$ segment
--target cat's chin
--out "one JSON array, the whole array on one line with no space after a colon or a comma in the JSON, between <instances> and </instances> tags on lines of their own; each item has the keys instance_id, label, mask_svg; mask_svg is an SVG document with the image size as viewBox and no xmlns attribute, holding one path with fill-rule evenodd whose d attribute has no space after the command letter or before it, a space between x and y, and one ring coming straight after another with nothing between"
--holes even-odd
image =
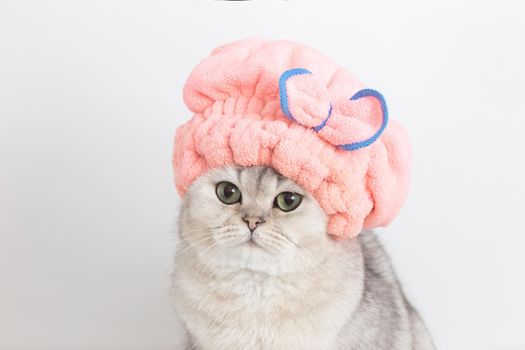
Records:
<instances>
[{"instance_id":1,"label":"cat's chin","mask_svg":"<svg viewBox=\"0 0 525 350\"><path fill-rule=\"evenodd\" d=\"M241 255L247 258L254 259L260 258L264 258L268 256L273 256L275 259L275 252L273 252L267 247L266 247L256 240L250 239L238 245L239 246L232 248L239 250Z\"/></svg>"},{"instance_id":2,"label":"cat's chin","mask_svg":"<svg viewBox=\"0 0 525 350\"><path fill-rule=\"evenodd\" d=\"M275 250L265 244L263 239L262 239L256 235L252 235L249 233L245 233L242 237L238 243L234 245L229 247L228 249L235 249L248 250L249 252L256 251L260 251L272 255L276 254Z\"/></svg>"},{"instance_id":3,"label":"cat's chin","mask_svg":"<svg viewBox=\"0 0 525 350\"><path fill-rule=\"evenodd\" d=\"M262 249L264 250L265 248L255 241L253 240L249 240L241 244L241 247L246 247L250 249Z\"/></svg>"},{"instance_id":4,"label":"cat's chin","mask_svg":"<svg viewBox=\"0 0 525 350\"><path fill-rule=\"evenodd\" d=\"M246 270L273 275L279 274L283 272L283 268L286 270L290 268L292 264L292 252L282 252L278 253L262 245L255 240L248 240L229 247L225 250L218 252L210 259L205 263L219 269L223 268L227 270Z\"/></svg>"},{"instance_id":5,"label":"cat's chin","mask_svg":"<svg viewBox=\"0 0 525 350\"><path fill-rule=\"evenodd\" d=\"M249 237L243 242L239 244L241 248L258 250L262 250L268 253L272 253L271 252L268 247L266 247L257 239L253 237Z\"/></svg>"}]
</instances>

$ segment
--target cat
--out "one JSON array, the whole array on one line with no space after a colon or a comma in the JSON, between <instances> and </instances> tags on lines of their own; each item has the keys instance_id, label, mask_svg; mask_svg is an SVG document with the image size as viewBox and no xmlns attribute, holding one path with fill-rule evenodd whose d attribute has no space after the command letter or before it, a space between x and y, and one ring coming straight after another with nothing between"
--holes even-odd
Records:
<instances>
[{"instance_id":1,"label":"cat","mask_svg":"<svg viewBox=\"0 0 525 350\"><path fill-rule=\"evenodd\" d=\"M326 233L327 217L313 196L291 180L282 176L269 167L226 167L211 170L196 180L189 189L182 203L179 216L179 243L176 251L172 293L175 306L188 334L188 349L209 350L259 349L264 350L358 350L430 350L434 347L423 321L405 297L387 255L373 232L363 232L354 239L336 240Z\"/></svg>"}]
</instances>

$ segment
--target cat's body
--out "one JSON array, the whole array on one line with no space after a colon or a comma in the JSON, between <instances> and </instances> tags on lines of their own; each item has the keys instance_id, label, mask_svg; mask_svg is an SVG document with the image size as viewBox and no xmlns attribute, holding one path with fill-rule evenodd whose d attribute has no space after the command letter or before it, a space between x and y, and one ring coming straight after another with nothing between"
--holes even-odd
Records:
<instances>
[{"instance_id":1,"label":"cat's body","mask_svg":"<svg viewBox=\"0 0 525 350\"><path fill-rule=\"evenodd\" d=\"M314 199L291 181L278 175L268 168L226 168L205 175L192 186L183 204L180 217L180 243L177 254L173 293L176 307L187 329L190 340L189 348L204 350L264 349L347 350L360 349L417 350L434 349L424 325L404 296L387 255L372 232L365 232L353 239L336 241L325 233L326 218ZM214 192L221 180L235 184L242 193L242 200L236 203L226 204L220 202ZM302 196L302 203L294 210L284 212L273 205L275 196L284 191ZM247 224L254 216L260 219L254 230Z\"/></svg>"}]
</instances>

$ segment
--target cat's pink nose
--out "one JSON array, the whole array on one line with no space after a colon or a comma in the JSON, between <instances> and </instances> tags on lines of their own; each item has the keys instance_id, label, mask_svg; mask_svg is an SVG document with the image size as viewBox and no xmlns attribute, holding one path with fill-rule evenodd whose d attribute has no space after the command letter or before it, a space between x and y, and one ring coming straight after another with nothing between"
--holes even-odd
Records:
<instances>
[{"instance_id":1,"label":"cat's pink nose","mask_svg":"<svg viewBox=\"0 0 525 350\"><path fill-rule=\"evenodd\" d=\"M246 217L241 219L245 222L252 233L256 229L257 225L258 225L264 222L264 221L262 218L258 217Z\"/></svg>"}]
</instances>

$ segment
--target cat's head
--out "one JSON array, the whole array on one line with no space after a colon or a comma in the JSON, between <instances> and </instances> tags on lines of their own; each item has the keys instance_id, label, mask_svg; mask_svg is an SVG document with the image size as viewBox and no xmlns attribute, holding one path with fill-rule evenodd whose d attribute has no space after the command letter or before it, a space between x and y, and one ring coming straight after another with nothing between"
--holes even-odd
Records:
<instances>
[{"instance_id":1,"label":"cat's head","mask_svg":"<svg viewBox=\"0 0 525 350\"><path fill-rule=\"evenodd\" d=\"M323 253L330 239L326 233L327 219L324 212L314 197L291 180L276 173L273 169L265 167L254 167L240 168L227 167L212 170L197 179L188 190L183 202L180 215L179 234L182 241L181 249L192 250L199 262L213 268L246 269L272 274L278 274L296 271L304 264Z\"/></svg>"}]
</instances>

